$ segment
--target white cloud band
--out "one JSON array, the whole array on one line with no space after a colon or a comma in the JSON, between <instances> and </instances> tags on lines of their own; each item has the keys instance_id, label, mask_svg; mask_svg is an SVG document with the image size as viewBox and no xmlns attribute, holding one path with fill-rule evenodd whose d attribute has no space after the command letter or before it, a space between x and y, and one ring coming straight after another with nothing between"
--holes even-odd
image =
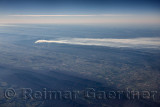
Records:
<instances>
[{"instance_id":1,"label":"white cloud band","mask_svg":"<svg viewBox=\"0 0 160 107\"><path fill-rule=\"evenodd\" d=\"M99 46L116 47L122 47L139 48L160 48L160 38L158 37L156 38L141 38L125 39L121 39L105 38L101 39L91 38L69 38L54 40L38 40L34 43L57 43L64 44L81 45L90 45Z\"/></svg>"}]
</instances>

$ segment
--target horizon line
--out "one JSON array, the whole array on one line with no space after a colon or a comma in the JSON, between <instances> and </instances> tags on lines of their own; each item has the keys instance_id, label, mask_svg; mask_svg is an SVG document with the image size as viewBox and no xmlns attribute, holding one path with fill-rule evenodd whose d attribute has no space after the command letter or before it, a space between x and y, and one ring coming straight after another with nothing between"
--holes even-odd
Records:
<instances>
[{"instance_id":1,"label":"horizon line","mask_svg":"<svg viewBox=\"0 0 160 107\"><path fill-rule=\"evenodd\" d=\"M85 15L81 14L73 15L69 14L65 14L63 15L7 15L10 16L15 16L26 17L24 16L31 17L71 17L72 16L77 17L81 16L79 17L83 17L88 16L86 17L91 16L133 16L133 14L93 14Z\"/></svg>"}]
</instances>

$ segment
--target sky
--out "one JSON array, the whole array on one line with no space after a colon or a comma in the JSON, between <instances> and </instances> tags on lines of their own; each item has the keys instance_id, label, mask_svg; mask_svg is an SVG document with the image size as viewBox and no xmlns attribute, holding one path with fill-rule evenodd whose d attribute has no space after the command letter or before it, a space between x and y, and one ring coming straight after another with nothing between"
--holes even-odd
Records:
<instances>
[{"instance_id":1,"label":"sky","mask_svg":"<svg viewBox=\"0 0 160 107\"><path fill-rule=\"evenodd\" d=\"M2 24L9 23L33 23L50 24L54 23L59 24L87 24L85 23L94 24L160 24L160 1L158 0L0 0L0 23Z\"/></svg>"}]
</instances>

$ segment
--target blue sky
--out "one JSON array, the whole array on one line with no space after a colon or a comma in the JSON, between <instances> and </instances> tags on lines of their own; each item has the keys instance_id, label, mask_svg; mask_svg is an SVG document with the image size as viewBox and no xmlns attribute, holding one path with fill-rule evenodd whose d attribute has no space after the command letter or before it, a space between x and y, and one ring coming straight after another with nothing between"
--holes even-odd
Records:
<instances>
[{"instance_id":1,"label":"blue sky","mask_svg":"<svg viewBox=\"0 0 160 107\"><path fill-rule=\"evenodd\" d=\"M123 24L124 20L126 20L135 22L139 23L144 17L148 16L151 17L147 20L156 20L155 24L156 23L157 23L160 13L160 1L158 0L106 0L0 0L0 23L14 23L12 22L18 23L18 19L20 23L24 22L31 23L37 23L42 22L47 23L57 23L62 22L62 23L66 22L70 23L71 20L74 20L74 23L78 22L81 23L85 23L88 21L91 21L88 23L90 23L94 22L99 23L98 20L104 20L105 23L117 21L117 22L122 22ZM21 17L15 16L13 15L98 15L95 17L96 16L88 17L84 17L73 16L65 17L67 16L51 17L46 16L41 17L25 16ZM137 20L129 19L132 17L127 17L130 15L135 15L136 19ZM102 15L110 15L113 17L107 17ZM121 14L124 17L115 16ZM123 22L122 20L118 21L117 20L119 19L123 19ZM137 19L141 19L138 22ZM47 22L47 20L50 20L50 22ZM100 22L103 23L103 21ZM113 19L115 20L110 20Z\"/></svg>"},{"instance_id":2,"label":"blue sky","mask_svg":"<svg viewBox=\"0 0 160 107\"><path fill-rule=\"evenodd\" d=\"M81 13L85 14L102 13L120 13L125 12L123 13L134 12L159 12L160 6L160 1L158 0L0 0L0 13L3 14L45 14L59 14L70 13L74 14Z\"/></svg>"}]
</instances>

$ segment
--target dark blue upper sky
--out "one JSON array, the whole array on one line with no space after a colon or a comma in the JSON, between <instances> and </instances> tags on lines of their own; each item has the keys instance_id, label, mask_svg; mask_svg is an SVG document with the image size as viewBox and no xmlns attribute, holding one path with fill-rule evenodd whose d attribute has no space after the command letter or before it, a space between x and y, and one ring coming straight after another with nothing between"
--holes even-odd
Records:
<instances>
[{"instance_id":1,"label":"dark blue upper sky","mask_svg":"<svg viewBox=\"0 0 160 107\"><path fill-rule=\"evenodd\" d=\"M51 24L49 23L76 24L87 24L85 23L92 24L124 24L160 24L160 0L0 0L0 23L47 23ZM68 15L70 16L65 16Z\"/></svg>"},{"instance_id":2,"label":"dark blue upper sky","mask_svg":"<svg viewBox=\"0 0 160 107\"><path fill-rule=\"evenodd\" d=\"M160 9L160 0L0 0L0 14L95 14L100 13L98 14L119 13L130 13L130 12L134 13L139 12L139 13L143 12L154 13L152 12L158 13Z\"/></svg>"}]
</instances>

